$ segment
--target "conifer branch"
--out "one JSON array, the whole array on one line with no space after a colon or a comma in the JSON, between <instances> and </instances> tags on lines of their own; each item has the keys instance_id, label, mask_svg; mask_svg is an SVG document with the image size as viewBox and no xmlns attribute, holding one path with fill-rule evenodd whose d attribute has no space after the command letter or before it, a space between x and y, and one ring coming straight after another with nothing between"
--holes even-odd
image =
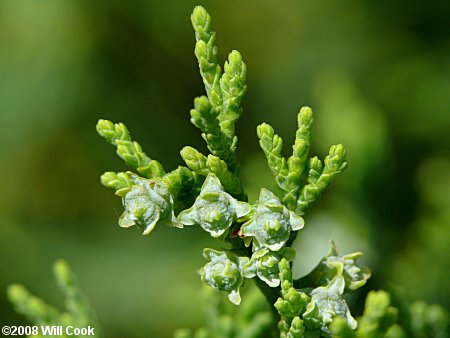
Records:
<instances>
[{"instance_id":1,"label":"conifer branch","mask_svg":"<svg viewBox=\"0 0 450 338\"><path fill-rule=\"evenodd\" d=\"M206 156L202 154L194 148L186 146L180 152L183 159L189 168L197 174L205 177L211 173L217 176L225 189L227 191L234 196L239 197L243 197L243 191L241 182L228 168L226 163L217 156L211 155Z\"/></svg>"},{"instance_id":2,"label":"conifer branch","mask_svg":"<svg viewBox=\"0 0 450 338\"><path fill-rule=\"evenodd\" d=\"M218 49L216 45L216 33L212 28L211 17L203 7L196 6L191 16L192 25L194 29L197 42L195 46L195 54L198 60L200 71L207 94L210 101L217 109L221 109L222 103L222 93L220 87L221 68L217 60Z\"/></svg>"},{"instance_id":3,"label":"conifer branch","mask_svg":"<svg viewBox=\"0 0 450 338\"><path fill-rule=\"evenodd\" d=\"M313 158L310 162L309 174L308 179L308 184L302 187L299 196L297 204L296 212L303 215L308 207L314 202L319 199L321 195L331 183L335 176L343 171L347 165L345 148L340 144L330 147L329 155L325 158L323 170L321 168L322 164L317 158Z\"/></svg>"},{"instance_id":4,"label":"conifer branch","mask_svg":"<svg viewBox=\"0 0 450 338\"><path fill-rule=\"evenodd\" d=\"M117 148L117 155L124 160L127 165L136 170L142 175L147 178L154 178L164 176L165 172L162 166L159 162L148 157L143 151L139 143L132 140L127 128L123 123L118 123L114 124L110 121L106 120L99 120L97 124L97 130L100 135Z\"/></svg>"}]
</instances>

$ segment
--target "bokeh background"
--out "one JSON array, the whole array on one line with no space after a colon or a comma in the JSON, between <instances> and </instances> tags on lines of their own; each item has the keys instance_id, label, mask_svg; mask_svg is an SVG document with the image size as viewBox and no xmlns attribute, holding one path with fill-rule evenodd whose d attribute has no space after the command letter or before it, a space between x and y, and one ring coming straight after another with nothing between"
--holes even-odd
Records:
<instances>
[{"instance_id":1,"label":"bokeh background","mask_svg":"<svg viewBox=\"0 0 450 338\"><path fill-rule=\"evenodd\" d=\"M220 61L234 48L241 52L248 67L248 93L244 101L244 113L237 128L243 179L251 199L255 199L261 186L274 187L256 138L256 125L268 121L285 139L286 155L294 138L297 111L304 104L314 108L316 120L312 153L324 158L330 144L341 142L348 148L349 167L311 211L297 243L296 276L308 272L326 252L329 239L334 238L343 253L359 250L365 251L365 262L374 273L364 292L373 287L399 291L406 299L418 299L450 306L450 152L450 1L393 0L352 0L190 1L80 1L60 0L18 1L0 0L0 178L0 324L26 324L25 319L15 314L5 295L6 285L19 281L51 303L62 306L62 298L52 279L51 266L58 257L67 259L78 276L80 284L94 306L107 337L170 337L175 327L196 327L202 323L202 312L198 302L201 282L194 271L204 264L201 251L206 246L217 248L221 245L194 227L183 231L161 227L145 238L136 230L119 229L117 219L122 211L119 199L98 183L101 172L126 169L111 147L95 133L95 124L99 117L124 122L147 152L170 169L182 164L179 151L185 144L207 151L198 131L188 121L194 97L204 93L193 53L194 39L189 17L194 5L203 4L212 15L218 38Z\"/></svg>"}]
</instances>

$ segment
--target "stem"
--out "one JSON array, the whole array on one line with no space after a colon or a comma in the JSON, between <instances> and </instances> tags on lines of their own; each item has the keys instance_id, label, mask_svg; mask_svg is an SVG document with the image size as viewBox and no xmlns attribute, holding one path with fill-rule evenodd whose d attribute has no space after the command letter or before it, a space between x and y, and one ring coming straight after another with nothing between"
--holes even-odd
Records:
<instances>
[{"instance_id":1,"label":"stem","mask_svg":"<svg viewBox=\"0 0 450 338\"><path fill-rule=\"evenodd\" d=\"M270 331L274 338L278 338L280 333L279 332L277 324L278 324L279 315L277 311L274 306L274 304L278 298L281 290L280 287L274 288L269 287L266 283L258 278L255 278L254 281L257 286L263 294L269 304L271 311L273 315L273 319Z\"/></svg>"},{"instance_id":2,"label":"stem","mask_svg":"<svg viewBox=\"0 0 450 338\"><path fill-rule=\"evenodd\" d=\"M280 287L274 288L269 287L266 283L258 278L254 278L255 282L258 287L264 295L269 304L273 307L273 305L279 297L279 294L281 290ZM278 315L277 311L273 308L274 313Z\"/></svg>"},{"instance_id":3,"label":"stem","mask_svg":"<svg viewBox=\"0 0 450 338\"><path fill-rule=\"evenodd\" d=\"M295 240L297 236L298 232L299 231L292 231L290 234L290 236L287 242L286 243L286 247L292 247L293 243Z\"/></svg>"}]
</instances>

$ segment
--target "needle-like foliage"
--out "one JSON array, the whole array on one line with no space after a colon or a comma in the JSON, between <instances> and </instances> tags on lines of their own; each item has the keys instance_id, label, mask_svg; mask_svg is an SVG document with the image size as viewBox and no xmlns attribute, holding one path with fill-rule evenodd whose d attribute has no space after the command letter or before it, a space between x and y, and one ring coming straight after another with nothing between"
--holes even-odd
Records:
<instances>
[{"instance_id":1,"label":"needle-like foliage","mask_svg":"<svg viewBox=\"0 0 450 338\"><path fill-rule=\"evenodd\" d=\"M23 286L19 284L14 284L9 286L7 292L8 298L13 304L17 312L24 315L35 325L39 327L38 334L32 337L39 337L50 336L42 330L42 326L63 326L64 328L71 326L74 328L83 328L92 327L96 337L102 337L97 320L96 314L90 306L85 296L80 290L74 275L65 261L59 260L54 264L53 269L56 282L58 286L65 296L65 311L61 311L45 302L41 299L33 295ZM62 333L56 336L66 338L70 337L72 332L67 332L63 329Z\"/></svg>"}]
</instances>

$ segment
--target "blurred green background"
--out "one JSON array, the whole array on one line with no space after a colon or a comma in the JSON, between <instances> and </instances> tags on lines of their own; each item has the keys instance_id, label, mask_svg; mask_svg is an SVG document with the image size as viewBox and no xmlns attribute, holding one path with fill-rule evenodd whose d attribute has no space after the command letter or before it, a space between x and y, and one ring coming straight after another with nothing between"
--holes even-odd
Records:
<instances>
[{"instance_id":1,"label":"blurred green background","mask_svg":"<svg viewBox=\"0 0 450 338\"><path fill-rule=\"evenodd\" d=\"M343 253L361 249L374 274L367 288L399 289L407 299L421 299L450 306L450 117L450 1L391 0L354 0L190 1L80 1L58 0L14 1L2 0L0 4L0 103L1 179L0 208L0 324L25 324L26 320L13 313L4 291L9 283L22 282L34 293L59 306L62 298L53 281L50 265L58 258L66 258L77 274L82 288L96 309L106 337L170 337L175 327L195 327L203 322L198 300L201 282L194 271L204 264L201 251L206 245L217 248L221 245L196 228L181 230L160 227L146 238L137 231L120 229L116 222L122 211L119 199L99 184L99 175L105 171L126 169L111 147L94 132L99 117L124 122L147 152L170 169L182 164L179 150L186 144L207 151L198 131L188 121L194 97L204 93L193 52L194 38L189 17L195 4L204 5L213 17L221 62L232 49L240 50L248 67L248 93L244 101L244 114L237 128L242 175L252 201L262 185L273 188L271 176L257 142L255 128L260 122L269 122L285 140L286 154L294 137L297 113L301 105L311 105L316 115L313 152L323 158L332 142L346 144L350 166L306 217L307 225L298 238L296 275L308 272L326 252L329 239L334 238Z\"/></svg>"}]
</instances>

